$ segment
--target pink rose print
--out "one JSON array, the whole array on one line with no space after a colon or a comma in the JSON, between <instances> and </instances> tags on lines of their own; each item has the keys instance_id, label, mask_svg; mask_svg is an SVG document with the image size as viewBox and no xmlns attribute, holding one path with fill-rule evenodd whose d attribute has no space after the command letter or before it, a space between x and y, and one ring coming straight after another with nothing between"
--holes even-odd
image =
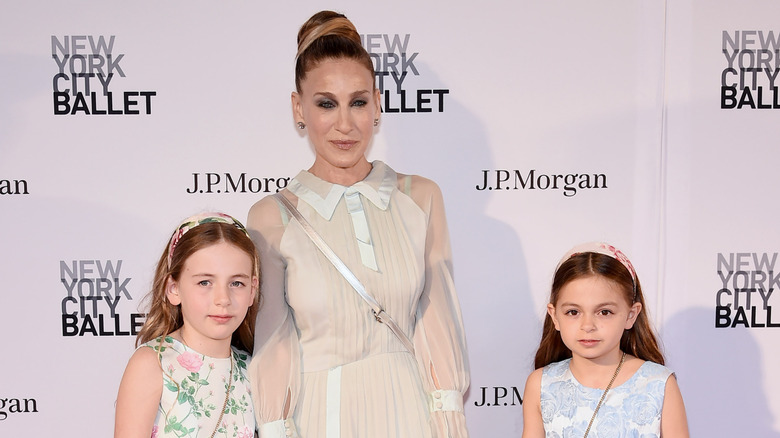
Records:
<instances>
[{"instance_id":1,"label":"pink rose print","mask_svg":"<svg viewBox=\"0 0 780 438\"><path fill-rule=\"evenodd\" d=\"M151 438L157 438L158 432L158 426L156 425L154 425L152 431Z\"/></svg>"},{"instance_id":2,"label":"pink rose print","mask_svg":"<svg viewBox=\"0 0 780 438\"><path fill-rule=\"evenodd\" d=\"M203 364L202 360L197 354L190 352L185 352L176 357L179 364L191 372L198 372Z\"/></svg>"},{"instance_id":3,"label":"pink rose print","mask_svg":"<svg viewBox=\"0 0 780 438\"><path fill-rule=\"evenodd\" d=\"M254 434L253 433L248 427L249 426L244 426L243 430L239 431L238 438L253 438Z\"/></svg>"}]
</instances>

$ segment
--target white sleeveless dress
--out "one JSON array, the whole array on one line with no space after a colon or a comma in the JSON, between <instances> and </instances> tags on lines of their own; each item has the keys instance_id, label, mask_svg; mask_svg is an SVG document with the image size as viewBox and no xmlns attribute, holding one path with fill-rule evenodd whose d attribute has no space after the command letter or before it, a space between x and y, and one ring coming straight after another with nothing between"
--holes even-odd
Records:
<instances>
[{"instance_id":1,"label":"white sleeveless dress","mask_svg":"<svg viewBox=\"0 0 780 438\"><path fill-rule=\"evenodd\" d=\"M163 391L151 438L176 437L203 437L210 438L216 429L216 436L227 436L241 438L253 438L255 430L255 422L249 384L246 377L249 354L233 348L231 352L233 358L214 358L203 355L170 336L149 341L139 348L151 348L157 352L163 376ZM225 409L221 423L217 423L224 405ZM226 391L230 391L226 406ZM232 363L232 380L228 382L231 372Z\"/></svg>"}]
</instances>

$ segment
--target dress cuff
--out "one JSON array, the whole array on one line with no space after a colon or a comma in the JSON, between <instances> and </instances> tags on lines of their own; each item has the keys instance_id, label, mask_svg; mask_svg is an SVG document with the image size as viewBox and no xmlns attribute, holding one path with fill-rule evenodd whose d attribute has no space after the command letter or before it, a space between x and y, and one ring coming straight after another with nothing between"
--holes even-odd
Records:
<instances>
[{"instance_id":1,"label":"dress cuff","mask_svg":"<svg viewBox=\"0 0 780 438\"><path fill-rule=\"evenodd\" d=\"M258 428L260 438L299 438L294 422L291 418L282 420L278 420L262 424Z\"/></svg>"},{"instance_id":2,"label":"dress cuff","mask_svg":"<svg viewBox=\"0 0 780 438\"><path fill-rule=\"evenodd\" d=\"M436 390L429 394L429 408L431 412L446 411L454 411L463 412L463 395L460 391L454 390Z\"/></svg>"}]
</instances>

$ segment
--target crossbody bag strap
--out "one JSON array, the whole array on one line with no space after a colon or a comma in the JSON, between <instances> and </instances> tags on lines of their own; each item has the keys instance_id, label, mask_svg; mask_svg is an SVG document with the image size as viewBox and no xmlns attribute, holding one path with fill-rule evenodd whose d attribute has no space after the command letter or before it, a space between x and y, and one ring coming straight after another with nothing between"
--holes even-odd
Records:
<instances>
[{"instance_id":1,"label":"crossbody bag strap","mask_svg":"<svg viewBox=\"0 0 780 438\"><path fill-rule=\"evenodd\" d=\"M333 251L293 204L290 200L280 193L273 195L280 201L289 214L295 218L312 241L323 254L334 266L349 283L358 294L371 308L375 318L378 322L383 323L390 329L406 348L410 353L414 354L414 347L411 341L392 318L388 315L374 297L370 295L362 284L354 274Z\"/></svg>"}]
</instances>

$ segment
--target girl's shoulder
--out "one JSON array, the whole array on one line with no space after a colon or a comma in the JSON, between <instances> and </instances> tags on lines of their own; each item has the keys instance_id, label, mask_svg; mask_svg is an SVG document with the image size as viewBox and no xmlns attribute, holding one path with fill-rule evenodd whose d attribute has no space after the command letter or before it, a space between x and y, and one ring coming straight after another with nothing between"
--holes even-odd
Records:
<instances>
[{"instance_id":1,"label":"girl's shoulder","mask_svg":"<svg viewBox=\"0 0 780 438\"><path fill-rule=\"evenodd\" d=\"M133 364L147 370L153 369L160 370L159 363L159 355L158 351L152 347L153 340L138 346L129 360L129 364Z\"/></svg>"},{"instance_id":2,"label":"girl's shoulder","mask_svg":"<svg viewBox=\"0 0 780 438\"><path fill-rule=\"evenodd\" d=\"M147 344L143 344L136 349L128 361L123 378L123 380L134 382L133 385L139 385L145 388L156 388L162 379L161 366L158 353L153 348L147 348ZM132 391L140 390L137 388Z\"/></svg>"},{"instance_id":3,"label":"girl's shoulder","mask_svg":"<svg viewBox=\"0 0 780 438\"><path fill-rule=\"evenodd\" d=\"M636 372L637 377L645 378L649 379L654 378L665 380L670 376L675 374L672 370L663 365L647 360L642 364Z\"/></svg>"},{"instance_id":4,"label":"girl's shoulder","mask_svg":"<svg viewBox=\"0 0 780 438\"><path fill-rule=\"evenodd\" d=\"M160 356L164 353L169 353L175 350L183 350L184 346L181 342L169 335L159 336L146 342L138 347L137 350L151 349L156 355Z\"/></svg>"},{"instance_id":5,"label":"girl's shoulder","mask_svg":"<svg viewBox=\"0 0 780 438\"><path fill-rule=\"evenodd\" d=\"M564 374L569 370L569 366L572 359L568 358L563 360L556 362L551 363L541 368L540 369L545 377L555 377L560 376Z\"/></svg>"},{"instance_id":6,"label":"girl's shoulder","mask_svg":"<svg viewBox=\"0 0 780 438\"><path fill-rule=\"evenodd\" d=\"M233 359L238 369L242 371L242 373L246 373L248 364L251 360L251 354L243 350L237 348L231 345Z\"/></svg>"},{"instance_id":7,"label":"girl's shoulder","mask_svg":"<svg viewBox=\"0 0 780 438\"><path fill-rule=\"evenodd\" d=\"M544 367L542 368L538 368L531 372L531 373L528 377L526 383L526 385L538 386L541 382L542 377L544 369Z\"/></svg>"},{"instance_id":8,"label":"girl's shoulder","mask_svg":"<svg viewBox=\"0 0 780 438\"><path fill-rule=\"evenodd\" d=\"M536 370L539 374L539 384L543 387L548 387L551 385L557 385L573 379L571 373L569 366L571 359L566 359L558 362L554 362Z\"/></svg>"},{"instance_id":9,"label":"girl's shoulder","mask_svg":"<svg viewBox=\"0 0 780 438\"><path fill-rule=\"evenodd\" d=\"M163 370L170 370L172 366L179 366L176 364L181 364L183 360L193 360L188 357L193 355L193 359L201 355L193 351L189 351L182 342L169 335L164 336L159 336L139 346L135 353L145 352L149 357L153 357L158 367Z\"/></svg>"}]
</instances>

